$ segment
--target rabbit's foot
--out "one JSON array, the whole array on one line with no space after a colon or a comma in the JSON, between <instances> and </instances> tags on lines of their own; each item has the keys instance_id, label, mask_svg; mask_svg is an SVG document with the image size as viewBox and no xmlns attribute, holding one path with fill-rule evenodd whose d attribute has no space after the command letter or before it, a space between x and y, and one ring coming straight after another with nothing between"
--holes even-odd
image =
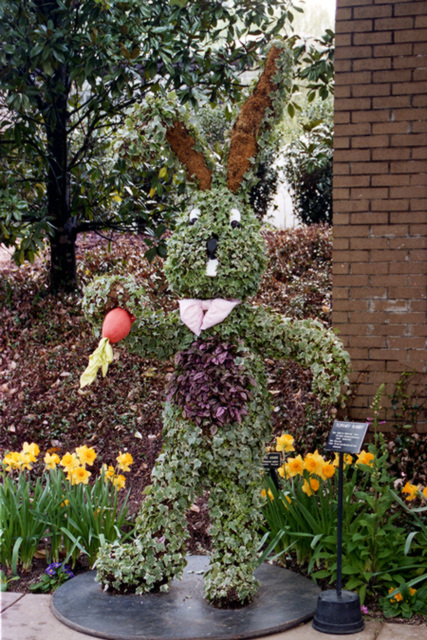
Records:
<instances>
[{"instance_id":1,"label":"rabbit's foot","mask_svg":"<svg viewBox=\"0 0 427 640\"><path fill-rule=\"evenodd\" d=\"M259 585L258 581L256 580L250 567L246 567L231 565L224 567L214 564L205 575L205 597L215 606L221 608L237 608L245 606L249 604L257 592Z\"/></svg>"},{"instance_id":2,"label":"rabbit's foot","mask_svg":"<svg viewBox=\"0 0 427 640\"><path fill-rule=\"evenodd\" d=\"M224 609L237 609L242 608L246 606L251 602L252 598L249 598L243 601L240 600L236 589L232 588L227 591L226 596L219 598L219 597L212 600L211 599L211 603L214 607Z\"/></svg>"},{"instance_id":3,"label":"rabbit's foot","mask_svg":"<svg viewBox=\"0 0 427 640\"><path fill-rule=\"evenodd\" d=\"M96 580L102 584L105 590L127 593L141 594L158 591L167 592L172 579L181 577L186 563L184 554L171 554L166 552L163 545L154 541L149 545L143 546L138 539L131 543L122 544L116 543L104 545L100 550L96 564L97 572Z\"/></svg>"}]
</instances>

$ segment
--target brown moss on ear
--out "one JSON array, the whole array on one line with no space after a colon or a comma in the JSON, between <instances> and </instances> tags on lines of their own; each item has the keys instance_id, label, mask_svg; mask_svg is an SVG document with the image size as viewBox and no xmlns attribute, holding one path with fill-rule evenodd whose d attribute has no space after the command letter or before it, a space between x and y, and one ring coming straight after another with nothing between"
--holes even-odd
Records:
<instances>
[{"instance_id":1,"label":"brown moss on ear","mask_svg":"<svg viewBox=\"0 0 427 640\"><path fill-rule=\"evenodd\" d=\"M181 163L185 166L190 177L199 179L199 188L202 190L208 190L211 188L212 174L208 168L204 157L202 153L198 152L194 149L196 142L182 123L178 121L174 123L173 127L168 129L166 135L167 140Z\"/></svg>"},{"instance_id":2,"label":"brown moss on ear","mask_svg":"<svg viewBox=\"0 0 427 640\"><path fill-rule=\"evenodd\" d=\"M277 89L277 85L272 80L277 71L276 61L282 50L280 48L272 47L267 58L264 70L257 84L253 93L243 106L232 130L228 163L228 189L234 193L239 187L246 172L251 166L251 158L255 157L258 149L257 140L266 109L272 107L271 94Z\"/></svg>"}]
</instances>

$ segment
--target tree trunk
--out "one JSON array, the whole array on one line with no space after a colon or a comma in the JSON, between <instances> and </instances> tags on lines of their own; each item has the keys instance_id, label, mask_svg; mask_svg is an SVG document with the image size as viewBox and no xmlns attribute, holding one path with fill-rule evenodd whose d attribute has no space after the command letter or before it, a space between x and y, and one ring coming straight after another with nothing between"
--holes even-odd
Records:
<instances>
[{"instance_id":1,"label":"tree trunk","mask_svg":"<svg viewBox=\"0 0 427 640\"><path fill-rule=\"evenodd\" d=\"M77 289L77 277L75 247L75 234L70 226L65 225L56 229L50 239L50 254L51 258L50 273L50 288L52 292L65 291L72 291Z\"/></svg>"},{"instance_id":2,"label":"tree trunk","mask_svg":"<svg viewBox=\"0 0 427 640\"><path fill-rule=\"evenodd\" d=\"M76 232L70 209L70 196L68 162L67 125L67 88L68 80L65 67L61 65L52 78L51 95L53 102L45 116L49 165L47 183L48 209L48 216L54 228L50 241L51 256L50 275L50 287L53 292L75 290L77 286L76 258L75 251Z\"/></svg>"}]
</instances>

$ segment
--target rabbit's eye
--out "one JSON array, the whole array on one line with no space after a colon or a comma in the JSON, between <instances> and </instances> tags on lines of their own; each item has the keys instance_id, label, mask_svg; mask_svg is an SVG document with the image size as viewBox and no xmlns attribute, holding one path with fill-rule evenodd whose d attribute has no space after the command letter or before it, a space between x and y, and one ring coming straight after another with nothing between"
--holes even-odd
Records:
<instances>
[{"instance_id":1,"label":"rabbit's eye","mask_svg":"<svg viewBox=\"0 0 427 640\"><path fill-rule=\"evenodd\" d=\"M230 225L233 229L236 228L240 228L241 226L241 215L239 211L235 208L232 208L230 214Z\"/></svg>"},{"instance_id":2,"label":"rabbit's eye","mask_svg":"<svg viewBox=\"0 0 427 640\"><path fill-rule=\"evenodd\" d=\"M189 215L189 224L192 225L193 225L200 216L200 209L196 208L195 208L193 209L192 209Z\"/></svg>"}]
</instances>

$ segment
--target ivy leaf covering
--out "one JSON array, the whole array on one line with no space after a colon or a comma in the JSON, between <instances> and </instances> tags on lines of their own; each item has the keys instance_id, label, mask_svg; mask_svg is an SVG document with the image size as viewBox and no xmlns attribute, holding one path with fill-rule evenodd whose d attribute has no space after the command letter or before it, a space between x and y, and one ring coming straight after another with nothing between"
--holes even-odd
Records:
<instances>
[{"instance_id":1,"label":"ivy leaf covering","mask_svg":"<svg viewBox=\"0 0 427 640\"><path fill-rule=\"evenodd\" d=\"M252 397L251 389L256 383L253 377L248 375L243 364L237 363L243 361L239 346L216 341L215 339L196 340L190 348L177 354L175 358L176 369L169 382L166 399L183 408L184 417L188 418L200 426L211 426L211 433L216 432L217 428L223 424L235 422L241 423L243 416L248 415L247 403Z\"/></svg>"}]
</instances>

